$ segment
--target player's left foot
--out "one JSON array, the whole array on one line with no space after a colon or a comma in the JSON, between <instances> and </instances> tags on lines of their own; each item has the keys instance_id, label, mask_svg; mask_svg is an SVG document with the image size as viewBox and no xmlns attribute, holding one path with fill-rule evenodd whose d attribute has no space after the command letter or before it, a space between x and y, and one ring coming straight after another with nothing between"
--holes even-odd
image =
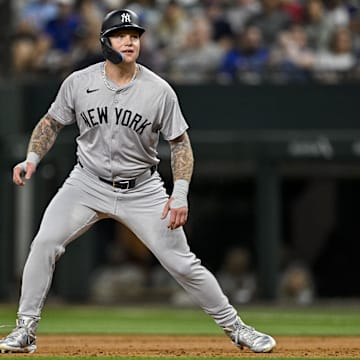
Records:
<instances>
[{"instance_id":1,"label":"player's left foot","mask_svg":"<svg viewBox=\"0 0 360 360\"><path fill-rule=\"evenodd\" d=\"M19 318L16 322L16 328L12 330L10 334L4 338L0 340L0 353L32 353L36 351L36 340L37 320L30 318Z\"/></svg>"},{"instance_id":2,"label":"player's left foot","mask_svg":"<svg viewBox=\"0 0 360 360\"><path fill-rule=\"evenodd\" d=\"M276 341L269 335L260 332L249 326L244 324L239 318L232 328L224 328L226 335L229 336L233 343L235 345L242 349L244 346L257 353L265 353L270 352L274 349L276 345Z\"/></svg>"}]
</instances>

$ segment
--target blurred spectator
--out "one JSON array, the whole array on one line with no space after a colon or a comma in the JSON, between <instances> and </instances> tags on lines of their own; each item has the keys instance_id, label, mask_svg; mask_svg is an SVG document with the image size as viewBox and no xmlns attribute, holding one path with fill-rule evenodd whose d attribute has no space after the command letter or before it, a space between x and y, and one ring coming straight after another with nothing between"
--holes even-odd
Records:
<instances>
[{"instance_id":1,"label":"blurred spectator","mask_svg":"<svg viewBox=\"0 0 360 360\"><path fill-rule=\"evenodd\" d=\"M223 50L216 42L212 40L211 24L207 18L201 15L195 15L192 19L187 32L185 42L175 55L173 59L170 61L169 80L184 83L199 83L213 81L215 80L215 73L219 66L223 54Z\"/></svg>"},{"instance_id":2,"label":"blurred spectator","mask_svg":"<svg viewBox=\"0 0 360 360\"><path fill-rule=\"evenodd\" d=\"M236 34L240 34L244 29L246 24L251 17L253 17L261 12L261 5L259 0L235 0L233 5L228 8L227 13L227 17L232 29Z\"/></svg>"},{"instance_id":3,"label":"blurred spectator","mask_svg":"<svg viewBox=\"0 0 360 360\"><path fill-rule=\"evenodd\" d=\"M70 56L74 45L75 45L81 26L80 17L74 6L75 0L56 0L58 8L58 13L56 17L48 22L45 26L38 42L39 53L43 56L39 57L37 67L44 71L54 73L60 73L72 65Z\"/></svg>"},{"instance_id":4,"label":"blurred spectator","mask_svg":"<svg viewBox=\"0 0 360 360\"><path fill-rule=\"evenodd\" d=\"M99 35L101 27L103 17L103 13L101 8L95 0L78 0L77 5L77 11L81 19L80 25L87 30L88 33L95 34Z\"/></svg>"},{"instance_id":5,"label":"blurred spectator","mask_svg":"<svg viewBox=\"0 0 360 360\"><path fill-rule=\"evenodd\" d=\"M133 1L128 2L128 3L125 7L132 10L138 14L140 21L147 31L151 30L156 26L159 21L162 12L156 5L156 0L139 0L135 2Z\"/></svg>"},{"instance_id":6,"label":"blurred spectator","mask_svg":"<svg viewBox=\"0 0 360 360\"><path fill-rule=\"evenodd\" d=\"M102 12L105 14L111 11L116 10L117 10L124 7L126 1L124 0L104 0L100 2L99 2L102 7Z\"/></svg>"},{"instance_id":7,"label":"blurred spectator","mask_svg":"<svg viewBox=\"0 0 360 360\"><path fill-rule=\"evenodd\" d=\"M80 25L80 21L79 16L74 7L75 0L56 0L58 7L58 12L57 16L46 23L44 27L44 35L48 38L51 48L58 50L64 53L69 53L74 42L75 36L78 30Z\"/></svg>"},{"instance_id":8,"label":"blurred spectator","mask_svg":"<svg viewBox=\"0 0 360 360\"><path fill-rule=\"evenodd\" d=\"M188 9L193 8L199 6L197 5L203 1L199 0L177 0L180 6L181 5L183 7L190 8ZM157 0L157 2L162 3L167 3L170 1L168 0Z\"/></svg>"},{"instance_id":9,"label":"blurred spectator","mask_svg":"<svg viewBox=\"0 0 360 360\"><path fill-rule=\"evenodd\" d=\"M300 305L307 305L312 303L314 299L315 295L315 290L313 278L311 273L307 267L303 264L295 262L295 263L289 265L284 271L282 275L280 280L279 291L279 300L294 303Z\"/></svg>"},{"instance_id":10,"label":"blurred spectator","mask_svg":"<svg viewBox=\"0 0 360 360\"><path fill-rule=\"evenodd\" d=\"M171 0L165 7L159 22L155 30L157 46L157 49L160 53L164 69L167 70L166 63L171 61L180 50L186 40L186 35L189 30L190 23L183 7L176 1Z\"/></svg>"},{"instance_id":11,"label":"blurred spectator","mask_svg":"<svg viewBox=\"0 0 360 360\"><path fill-rule=\"evenodd\" d=\"M239 304L248 303L254 299L256 294L256 277L251 268L251 255L248 249L241 247L233 247L227 251L223 265L217 274L217 278L224 291L234 304Z\"/></svg>"},{"instance_id":12,"label":"blurred spectator","mask_svg":"<svg viewBox=\"0 0 360 360\"><path fill-rule=\"evenodd\" d=\"M299 25L293 25L289 30L280 32L276 46L272 49L270 59L270 64L272 72L274 72L278 78L277 81L286 82L303 82L311 79L311 72L313 67L315 55L314 51L308 46L307 35L303 27Z\"/></svg>"},{"instance_id":13,"label":"blurred spectator","mask_svg":"<svg viewBox=\"0 0 360 360\"><path fill-rule=\"evenodd\" d=\"M299 24L303 22L304 16L304 6L302 2L303 1L295 0L282 0L282 4L281 6L284 11L288 13L294 24Z\"/></svg>"},{"instance_id":14,"label":"blurred spectator","mask_svg":"<svg viewBox=\"0 0 360 360\"><path fill-rule=\"evenodd\" d=\"M99 8L94 0L79 0L76 8L80 20L80 24L77 30L71 52L69 55L69 71L78 70L95 63L104 60L101 50L99 39L99 36L101 28L102 17L101 8ZM67 72L63 71L63 76L67 75Z\"/></svg>"},{"instance_id":15,"label":"blurred spectator","mask_svg":"<svg viewBox=\"0 0 360 360\"><path fill-rule=\"evenodd\" d=\"M163 56L159 52L152 36L148 31L142 35L141 40L141 52L139 57L137 61L145 66L149 67L158 74L163 73L164 65L164 60Z\"/></svg>"},{"instance_id":16,"label":"blurred spectator","mask_svg":"<svg viewBox=\"0 0 360 360\"><path fill-rule=\"evenodd\" d=\"M349 28L353 36L354 52L359 60L360 56L360 3L356 1L353 2L350 2L348 5L350 16Z\"/></svg>"},{"instance_id":17,"label":"blurred spectator","mask_svg":"<svg viewBox=\"0 0 360 360\"><path fill-rule=\"evenodd\" d=\"M277 36L280 31L288 29L292 22L290 15L282 7L282 0L261 0L262 7L260 13L250 18L248 24L253 25L259 28L264 36L264 40L265 44L271 46L275 43Z\"/></svg>"},{"instance_id":18,"label":"blurred spectator","mask_svg":"<svg viewBox=\"0 0 360 360\"><path fill-rule=\"evenodd\" d=\"M76 45L73 50L71 57L71 65L68 66L73 70L79 70L90 65L104 60L99 40L99 35L84 29L79 36ZM67 75L64 71L63 76Z\"/></svg>"},{"instance_id":19,"label":"blurred spectator","mask_svg":"<svg viewBox=\"0 0 360 360\"><path fill-rule=\"evenodd\" d=\"M360 76L360 17L359 6L349 0L200 0L139 0L135 1L121 0L15 0L13 6L15 18L11 50L13 61L13 74L19 77L46 75L66 76L70 71L103 60L99 43L100 22L105 13L121 7L127 7L137 12L146 31L141 40L142 50L139 62L152 68L170 81L188 83L218 82L225 84L236 81L249 84L268 82L283 83L289 81L320 81L333 82L358 80ZM349 34L332 35L340 28L348 28ZM312 51L316 53L312 62Z\"/></svg>"},{"instance_id":20,"label":"blurred spectator","mask_svg":"<svg viewBox=\"0 0 360 360\"><path fill-rule=\"evenodd\" d=\"M99 8L94 0L81 0L78 5L78 12L81 20L80 25L77 31L73 47L69 58L71 62L70 70L77 70L98 62L104 60L101 50L101 47L99 41L99 37L102 19L101 9Z\"/></svg>"},{"instance_id":21,"label":"blurred spectator","mask_svg":"<svg viewBox=\"0 0 360 360\"><path fill-rule=\"evenodd\" d=\"M262 36L260 29L254 26L250 26L242 34L238 36L236 45L226 53L220 66L218 79L221 84L238 81L251 84L257 84L261 82L265 71L266 71L269 57L269 49L263 45Z\"/></svg>"},{"instance_id":22,"label":"blurred spectator","mask_svg":"<svg viewBox=\"0 0 360 360\"><path fill-rule=\"evenodd\" d=\"M37 49L38 33L31 28L28 28L23 24L16 29L16 33L12 37L12 45L11 50L13 62L13 66L12 70L15 76L21 75L33 69L33 66L36 61Z\"/></svg>"},{"instance_id":23,"label":"blurred spectator","mask_svg":"<svg viewBox=\"0 0 360 360\"><path fill-rule=\"evenodd\" d=\"M29 0L20 11L19 16L17 20L17 28L28 27L34 30L40 31L46 23L56 17L57 13L57 7L53 0Z\"/></svg>"},{"instance_id":24,"label":"blurred spectator","mask_svg":"<svg viewBox=\"0 0 360 360\"><path fill-rule=\"evenodd\" d=\"M325 5L326 11L326 17L332 27L332 28L341 27L345 27L349 25L350 19L350 15L348 10L345 4L347 4L342 0L323 0Z\"/></svg>"},{"instance_id":25,"label":"blurred spectator","mask_svg":"<svg viewBox=\"0 0 360 360\"><path fill-rule=\"evenodd\" d=\"M146 284L146 277L141 266L133 260L131 258L127 249L118 241L108 243L106 254L107 256L105 264L96 268L91 277L90 286L90 299L98 303L109 304L121 301L126 301L140 299L143 294L144 285Z\"/></svg>"},{"instance_id":26,"label":"blurred spectator","mask_svg":"<svg viewBox=\"0 0 360 360\"><path fill-rule=\"evenodd\" d=\"M322 0L307 0L305 7L304 23L304 27L308 37L308 42L310 47L317 50L326 48L328 44L333 28L329 20L325 15L325 9L324 4Z\"/></svg>"},{"instance_id":27,"label":"blurred spectator","mask_svg":"<svg viewBox=\"0 0 360 360\"><path fill-rule=\"evenodd\" d=\"M22 8L20 7L18 16L15 16L16 20L14 33L12 37L12 41L13 71L15 75L22 75L32 71L36 63L39 56L39 48L38 44L39 38L39 34L45 24L57 16L57 7L52 1L46 0L33 0L24 5Z\"/></svg>"},{"instance_id":28,"label":"blurred spectator","mask_svg":"<svg viewBox=\"0 0 360 360\"><path fill-rule=\"evenodd\" d=\"M223 43L222 47L228 48L234 34L231 27L230 23L226 17L223 7L219 2L213 1L206 8L206 15L209 20L212 27L212 40L219 43Z\"/></svg>"},{"instance_id":29,"label":"blurred spectator","mask_svg":"<svg viewBox=\"0 0 360 360\"><path fill-rule=\"evenodd\" d=\"M152 268L154 260L154 256L127 227L117 223L114 224L116 232L114 239L107 239L106 254L105 263L98 267L96 269L92 275L91 284L91 299L97 302L104 303L112 303L122 301L142 300L145 292L148 300L151 295L148 288L151 284L152 276Z\"/></svg>"},{"instance_id":30,"label":"blurred spectator","mask_svg":"<svg viewBox=\"0 0 360 360\"><path fill-rule=\"evenodd\" d=\"M353 51L352 38L350 30L345 27L337 28L332 35L328 49L318 52L314 60L314 73L317 79L323 82L330 83L337 83L344 79L349 75L351 76L350 71L354 69L356 65L356 58Z\"/></svg>"}]
</instances>

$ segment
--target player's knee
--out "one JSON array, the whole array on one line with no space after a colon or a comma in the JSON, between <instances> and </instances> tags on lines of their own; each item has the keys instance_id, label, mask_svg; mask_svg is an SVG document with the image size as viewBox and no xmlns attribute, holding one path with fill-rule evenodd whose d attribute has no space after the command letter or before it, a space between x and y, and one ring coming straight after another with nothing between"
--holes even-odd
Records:
<instances>
[{"instance_id":1,"label":"player's knee","mask_svg":"<svg viewBox=\"0 0 360 360\"><path fill-rule=\"evenodd\" d=\"M175 278L180 278L184 279L185 278L191 277L191 266L172 266L172 267L170 270L170 271Z\"/></svg>"},{"instance_id":2,"label":"player's knee","mask_svg":"<svg viewBox=\"0 0 360 360\"><path fill-rule=\"evenodd\" d=\"M170 266L169 270L172 275L176 278L185 279L193 279L197 275L200 263L200 261L196 259L193 259L190 261L176 263L172 263Z\"/></svg>"},{"instance_id":3,"label":"player's knee","mask_svg":"<svg viewBox=\"0 0 360 360\"><path fill-rule=\"evenodd\" d=\"M48 237L37 236L32 243L31 247L31 251L36 253L41 254L47 257L53 258L56 260L65 252L65 248L63 246L59 246L58 244Z\"/></svg>"}]
</instances>

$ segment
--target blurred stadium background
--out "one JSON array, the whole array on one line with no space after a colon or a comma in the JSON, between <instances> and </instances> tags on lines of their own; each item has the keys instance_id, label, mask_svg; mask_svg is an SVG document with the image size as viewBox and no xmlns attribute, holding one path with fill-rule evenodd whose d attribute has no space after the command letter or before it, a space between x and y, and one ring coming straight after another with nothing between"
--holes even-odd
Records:
<instances>
[{"instance_id":1,"label":"blurred stadium background","mask_svg":"<svg viewBox=\"0 0 360 360\"><path fill-rule=\"evenodd\" d=\"M233 304L252 304L262 302L306 305L329 299L355 301L360 298L360 282L355 280L358 273L360 193L360 127L358 117L359 3L354 0L165 1L77 1L65 0L43 1L0 0L0 109L1 181L0 302L17 302L22 268L33 236L37 229L43 210L65 178L75 162L75 128L64 129L53 149L42 162L34 179L21 190L12 185L12 166L23 159L32 128L48 108L62 80L69 72L101 59L98 46L99 20L108 9L124 6L132 8L140 13L147 31L144 41L141 62L161 74L174 86L189 124L196 162L190 197L190 218L186 228L191 248L217 277ZM104 304L147 302L191 306L191 301L158 265L156 260L127 229L111 221L103 221L71 245L58 264L49 297L49 301ZM318 30L328 31L325 43L304 45L304 39L314 36L308 5L316 2L323 10ZM166 187L172 187L167 145L162 143L159 150L162 161L160 167ZM261 33L262 41L247 48L242 37L250 27ZM344 43L333 49L332 35L341 29L346 32ZM229 66L233 55L237 58ZM269 12L275 16L267 18Z\"/></svg>"}]
</instances>

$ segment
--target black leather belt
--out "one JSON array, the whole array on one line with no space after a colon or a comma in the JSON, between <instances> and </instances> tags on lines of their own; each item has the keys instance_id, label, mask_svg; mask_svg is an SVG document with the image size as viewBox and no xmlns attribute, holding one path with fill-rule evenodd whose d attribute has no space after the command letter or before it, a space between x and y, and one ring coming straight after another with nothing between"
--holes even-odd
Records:
<instances>
[{"instance_id":1,"label":"black leather belt","mask_svg":"<svg viewBox=\"0 0 360 360\"><path fill-rule=\"evenodd\" d=\"M134 188L136 183L136 179L125 180L119 181L113 181L105 179L101 177L98 178L103 182L108 184L115 188L124 189L129 189Z\"/></svg>"},{"instance_id":2,"label":"black leather belt","mask_svg":"<svg viewBox=\"0 0 360 360\"><path fill-rule=\"evenodd\" d=\"M135 187L136 183L140 181L140 182L146 179L146 172L142 174L137 178L135 178L127 180L118 180L120 181L108 180L102 177L98 177L101 181L110 185L115 188L123 189L130 189ZM157 169L157 165L152 165L148 171L150 170L150 176L152 176ZM84 168L80 161L78 161L79 165L83 168Z\"/></svg>"}]
</instances>

